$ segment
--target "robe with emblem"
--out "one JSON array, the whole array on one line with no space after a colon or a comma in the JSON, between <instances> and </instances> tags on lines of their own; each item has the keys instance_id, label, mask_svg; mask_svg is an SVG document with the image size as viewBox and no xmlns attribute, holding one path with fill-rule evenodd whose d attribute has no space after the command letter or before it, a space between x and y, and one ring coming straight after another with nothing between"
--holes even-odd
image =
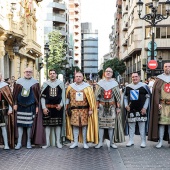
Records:
<instances>
[{"instance_id":1,"label":"robe with emblem","mask_svg":"<svg viewBox=\"0 0 170 170\"><path fill-rule=\"evenodd\" d=\"M85 84L85 87L79 90L74 89L72 86L72 84L68 86L66 93L66 98L70 100L68 107L72 107L71 112L73 115L69 116L67 113L66 122L66 135L68 139L72 141L73 139L73 134L72 125L79 126L80 129L79 134L79 142L81 142L83 141L82 134L82 126L86 126L87 124L87 140L88 142L92 142L96 144L98 143L98 123L97 110L96 103L94 95L92 88L88 85L86 85L88 83L82 82ZM91 116L88 116L88 113L89 109L86 109L86 107L91 108L92 112L93 112ZM73 109L79 106L85 106L85 108L79 109Z\"/></svg>"},{"instance_id":2,"label":"robe with emblem","mask_svg":"<svg viewBox=\"0 0 170 170\"><path fill-rule=\"evenodd\" d=\"M99 128L107 129L112 128L114 128L114 141L118 143L124 142L125 140L123 128L122 119L122 113L121 111L118 115L116 112L116 108L118 103L120 104L121 97L120 92L120 88L119 90L118 84L114 79L108 80L103 79L99 81L96 86L95 95L97 102L99 103L98 114ZM108 134L105 129L104 134L104 138L109 139Z\"/></svg>"},{"instance_id":3,"label":"robe with emblem","mask_svg":"<svg viewBox=\"0 0 170 170\"><path fill-rule=\"evenodd\" d=\"M0 104L1 110L2 108L2 100L4 100L4 104L5 108L2 113L2 110L0 111L1 117L0 119L1 123L0 121L0 126L5 126L7 127L8 143L10 147L10 148L14 148L14 120L15 122L14 118L14 114L12 111L12 114L8 115L7 114L9 107L13 108L13 100L11 92L9 87L7 83L3 82L0 82ZM0 141L3 141L1 133L0 136L1 140Z\"/></svg>"},{"instance_id":4,"label":"robe with emblem","mask_svg":"<svg viewBox=\"0 0 170 170\"><path fill-rule=\"evenodd\" d=\"M168 126L166 126L166 125L170 125L170 104L162 103L161 102L162 98L165 102L165 100L170 101L170 91L168 90L170 86L170 76L167 76L164 74L158 76L154 84L152 94L152 100L151 107L150 118L149 129L148 140L157 142L159 139L159 124L165 125L165 129L164 136L164 140L169 140L169 144L170 142L168 132ZM162 109L159 110L159 104L163 105L162 106ZM164 88L168 87L168 89L167 90Z\"/></svg>"},{"instance_id":5,"label":"robe with emblem","mask_svg":"<svg viewBox=\"0 0 170 170\"><path fill-rule=\"evenodd\" d=\"M15 137L18 138L18 130L17 126L22 126L24 129L24 131L22 143L23 147L26 143L26 129L27 127L31 127L31 135L32 143L40 145L45 145L46 141L45 137L45 133L42 122L42 113L39 108L39 111L36 115L35 111L36 107L40 107L39 96L40 98L40 87L38 81L32 78L30 79L21 78L17 80L15 86L14 85L13 95L14 105L16 105L19 107L18 108L15 114L16 125L15 133ZM28 122L27 120L27 115L29 120Z\"/></svg>"},{"instance_id":6,"label":"robe with emblem","mask_svg":"<svg viewBox=\"0 0 170 170\"><path fill-rule=\"evenodd\" d=\"M65 116L65 88L63 82L59 80L52 82L48 80L49 81L44 82L42 86L41 94L41 101L42 99L42 97L45 101L44 106L42 107L43 109L47 107L49 111L49 112L47 116L43 114L43 125L46 126L61 126L62 128L61 133L61 137L63 137L62 141L63 140L66 140L64 139L65 135L65 121L66 123ZM54 106L54 108L48 108L48 107L48 105L55 106L53 105L57 105L58 104L62 105L61 110L57 110ZM42 100L41 102L42 106L43 105Z\"/></svg>"}]
</instances>

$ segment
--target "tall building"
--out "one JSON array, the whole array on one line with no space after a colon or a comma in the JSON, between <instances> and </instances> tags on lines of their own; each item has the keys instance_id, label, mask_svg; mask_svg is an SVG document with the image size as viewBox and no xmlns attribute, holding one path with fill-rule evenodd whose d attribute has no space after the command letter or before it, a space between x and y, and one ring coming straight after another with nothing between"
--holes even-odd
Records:
<instances>
[{"instance_id":1,"label":"tall building","mask_svg":"<svg viewBox=\"0 0 170 170\"><path fill-rule=\"evenodd\" d=\"M132 72L138 72L141 76L142 80L143 80L151 76L151 70L147 67L148 59L149 61L148 54L148 45L152 40L152 29L151 25L147 22L143 20L139 19L136 3L138 1L130 0L117 0L117 16L116 20L118 25L117 26L117 33L116 35L118 47L118 54L119 58L124 60L126 64L127 68L124 76L126 81L131 81L131 76ZM155 72L155 76L162 73L163 69L163 64L168 61L170 61L170 49L169 45L170 37L170 27L168 23L170 23L170 17L158 23L154 29L155 35L155 42L157 45L157 52L156 59L158 62L158 66ZM143 1L144 5L143 4L143 9L141 17L147 14L151 13L150 2L151 4L152 0L146 0L148 1ZM158 14L166 15L165 2L160 0L158 10ZM119 12L119 11L121 11L121 16ZM143 67L146 66L146 68Z\"/></svg>"},{"instance_id":2,"label":"tall building","mask_svg":"<svg viewBox=\"0 0 170 170\"><path fill-rule=\"evenodd\" d=\"M68 32L69 34L68 25L69 21L68 20L68 16L67 3L63 0L44 0L43 4L45 13L44 24L44 38L45 42L48 42L48 34L54 30L56 30L60 32L63 37L66 41L67 44L68 40Z\"/></svg>"},{"instance_id":3,"label":"tall building","mask_svg":"<svg viewBox=\"0 0 170 170\"><path fill-rule=\"evenodd\" d=\"M81 57L82 55L81 61L81 65L82 71L88 78L92 73L93 79L95 79L97 78L98 70L98 31L96 30L92 30L92 24L90 23L81 23Z\"/></svg>"},{"instance_id":4,"label":"tall building","mask_svg":"<svg viewBox=\"0 0 170 170\"><path fill-rule=\"evenodd\" d=\"M75 66L79 66L77 67L81 68L81 5L80 0L69 0L69 8L68 6L69 12L69 28L70 44L70 51L72 48L73 61L75 62L71 63Z\"/></svg>"}]
</instances>

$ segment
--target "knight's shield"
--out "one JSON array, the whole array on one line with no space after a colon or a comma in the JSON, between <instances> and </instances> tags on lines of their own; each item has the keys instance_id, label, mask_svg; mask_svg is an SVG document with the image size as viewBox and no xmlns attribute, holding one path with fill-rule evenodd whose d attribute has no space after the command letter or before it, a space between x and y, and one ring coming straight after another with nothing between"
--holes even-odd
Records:
<instances>
[{"instance_id":1,"label":"knight's shield","mask_svg":"<svg viewBox=\"0 0 170 170\"><path fill-rule=\"evenodd\" d=\"M170 83L166 83L164 86L164 90L166 93L170 93Z\"/></svg>"}]
</instances>

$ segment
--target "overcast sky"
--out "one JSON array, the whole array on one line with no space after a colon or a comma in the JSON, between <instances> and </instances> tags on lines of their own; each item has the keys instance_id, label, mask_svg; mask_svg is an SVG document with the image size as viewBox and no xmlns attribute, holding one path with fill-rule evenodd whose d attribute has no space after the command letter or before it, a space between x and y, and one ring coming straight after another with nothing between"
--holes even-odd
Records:
<instances>
[{"instance_id":1,"label":"overcast sky","mask_svg":"<svg viewBox=\"0 0 170 170\"><path fill-rule=\"evenodd\" d=\"M93 29L98 29L99 39L99 50L98 48L99 55L99 65L101 61L101 57L107 53L109 52L109 35L111 32L111 27L114 23L114 14L116 10L116 0L104 0L106 1L100 0L81 0L81 21L84 22L91 22L92 24Z\"/></svg>"}]
</instances>

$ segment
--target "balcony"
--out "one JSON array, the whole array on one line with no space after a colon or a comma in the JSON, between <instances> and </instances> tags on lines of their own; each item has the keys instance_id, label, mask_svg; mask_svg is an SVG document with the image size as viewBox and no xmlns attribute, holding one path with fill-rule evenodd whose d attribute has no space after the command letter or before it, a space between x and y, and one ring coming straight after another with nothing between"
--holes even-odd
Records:
<instances>
[{"instance_id":1,"label":"balcony","mask_svg":"<svg viewBox=\"0 0 170 170\"><path fill-rule=\"evenodd\" d=\"M124 31L127 31L128 29L128 22L126 22L124 23L123 24L122 30Z\"/></svg>"},{"instance_id":2,"label":"balcony","mask_svg":"<svg viewBox=\"0 0 170 170\"><path fill-rule=\"evenodd\" d=\"M77 6L81 5L80 4L79 0L74 0L74 4Z\"/></svg>"},{"instance_id":3,"label":"balcony","mask_svg":"<svg viewBox=\"0 0 170 170\"><path fill-rule=\"evenodd\" d=\"M157 45L158 48L156 49L165 49L170 50L169 41L169 39L155 39L155 41ZM148 49L148 43L152 40L150 39L146 39L145 41L144 48L147 49Z\"/></svg>"},{"instance_id":4,"label":"balcony","mask_svg":"<svg viewBox=\"0 0 170 170\"><path fill-rule=\"evenodd\" d=\"M57 14L53 13L55 14L47 14L47 19L53 21L62 23L66 23L66 15L64 14Z\"/></svg>"},{"instance_id":5,"label":"balcony","mask_svg":"<svg viewBox=\"0 0 170 170\"><path fill-rule=\"evenodd\" d=\"M121 8L122 4L122 0L117 0L116 7Z\"/></svg>"},{"instance_id":6,"label":"balcony","mask_svg":"<svg viewBox=\"0 0 170 170\"><path fill-rule=\"evenodd\" d=\"M64 10L66 10L66 6L64 2L53 2L51 3L53 8L57 8L58 9L66 11Z\"/></svg>"},{"instance_id":7,"label":"balcony","mask_svg":"<svg viewBox=\"0 0 170 170\"><path fill-rule=\"evenodd\" d=\"M75 7L74 10L77 14L78 13L80 12L80 8L79 7Z\"/></svg>"},{"instance_id":8,"label":"balcony","mask_svg":"<svg viewBox=\"0 0 170 170\"><path fill-rule=\"evenodd\" d=\"M116 20L117 20L121 19L122 15L122 13L121 12L117 12L116 16Z\"/></svg>"},{"instance_id":9,"label":"balcony","mask_svg":"<svg viewBox=\"0 0 170 170\"><path fill-rule=\"evenodd\" d=\"M62 35L66 35L65 27L59 26L53 26L54 31L55 30L58 30Z\"/></svg>"}]
</instances>

